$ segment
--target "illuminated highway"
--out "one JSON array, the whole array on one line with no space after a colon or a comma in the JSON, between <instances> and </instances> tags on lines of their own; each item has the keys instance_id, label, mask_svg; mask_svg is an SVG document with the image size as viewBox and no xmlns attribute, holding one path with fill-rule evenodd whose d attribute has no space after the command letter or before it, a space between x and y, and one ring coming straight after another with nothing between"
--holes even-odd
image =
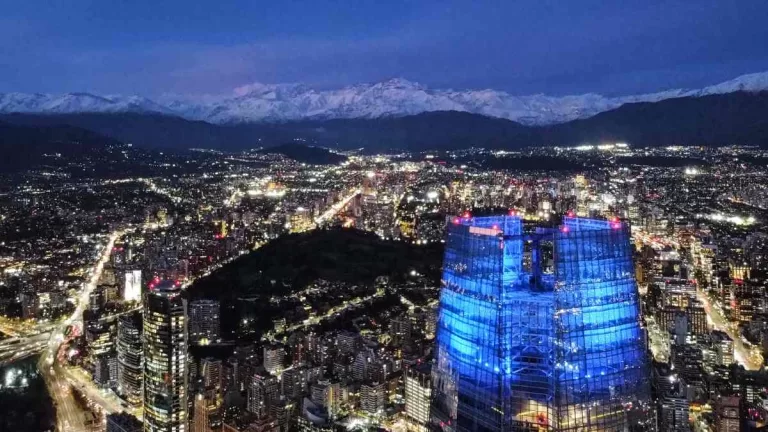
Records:
<instances>
[{"instance_id":1,"label":"illuminated highway","mask_svg":"<svg viewBox=\"0 0 768 432\"><path fill-rule=\"evenodd\" d=\"M38 365L41 375L45 380L51 396L56 407L57 417L57 431L76 432L88 430L85 423L86 419L82 410L76 403L71 390L72 379L66 376L69 375L57 361L56 355L60 346L64 339L63 335L66 329L70 325L82 327L82 315L88 303L89 295L97 286L116 240L123 235L125 231L115 231L110 235L106 244L101 250L101 254L98 260L90 272L90 278L83 288L77 301L77 305L72 315L58 324L53 330L48 340L46 348L40 358ZM86 394L91 394L93 390L89 391L84 384L83 389Z\"/></svg>"},{"instance_id":2,"label":"illuminated highway","mask_svg":"<svg viewBox=\"0 0 768 432\"><path fill-rule=\"evenodd\" d=\"M0 343L0 366L2 366L36 355L43 351L48 345L51 334L47 332L36 335L27 337L23 339L15 338L4 340Z\"/></svg>"},{"instance_id":3,"label":"illuminated highway","mask_svg":"<svg viewBox=\"0 0 768 432\"><path fill-rule=\"evenodd\" d=\"M743 341L741 337L732 325L730 325L721 312L717 308L712 306L710 300L702 290L697 290L697 297L704 305L709 324L715 329L725 332L733 341L734 355L734 359L748 370L758 370L762 368L763 359L759 353L752 354L751 350Z\"/></svg>"},{"instance_id":4,"label":"illuminated highway","mask_svg":"<svg viewBox=\"0 0 768 432\"><path fill-rule=\"evenodd\" d=\"M352 193L347 196L340 201L336 203L323 213L314 220L315 224L319 225L329 220L345 208L349 203L349 202L357 196L362 193L362 189L355 189Z\"/></svg>"},{"instance_id":5,"label":"illuminated highway","mask_svg":"<svg viewBox=\"0 0 768 432\"><path fill-rule=\"evenodd\" d=\"M0 332L11 337L0 341L0 367L38 354L48 345L46 343L50 336L50 332L54 325L49 323L38 323L33 320L23 320L0 317Z\"/></svg>"}]
</instances>

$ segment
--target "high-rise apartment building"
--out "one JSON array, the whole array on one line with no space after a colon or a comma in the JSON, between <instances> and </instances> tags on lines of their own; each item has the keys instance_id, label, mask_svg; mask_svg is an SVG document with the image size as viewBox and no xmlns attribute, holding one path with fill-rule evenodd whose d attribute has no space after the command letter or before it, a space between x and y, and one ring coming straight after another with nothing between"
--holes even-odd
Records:
<instances>
[{"instance_id":1,"label":"high-rise apartment building","mask_svg":"<svg viewBox=\"0 0 768 432\"><path fill-rule=\"evenodd\" d=\"M671 389L662 394L659 399L659 425L661 431L690 432L689 416L690 406L685 394L685 383L681 380L671 376Z\"/></svg>"},{"instance_id":2,"label":"high-rise apartment building","mask_svg":"<svg viewBox=\"0 0 768 432\"><path fill-rule=\"evenodd\" d=\"M566 217L559 228L537 228L524 231L522 220L515 216L456 218L448 223L437 335L436 364L433 373L433 420L446 431L576 431L580 430L621 431L652 430L648 363L645 338L640 322L637 286L635 282L628 227L620 222ZM545 271L544 254L551 254L553 271Z\"/></svg>"},{"instance_id":3,"label":"high-rise apartment building","mask_svg":"<svg viewBox=\"0 0 768 432\"><path fill-rule=\"evenodd\" d=\"M118 365L115 353L110 353L104 354L94 357L93 374L93 379L96 384L103 388L113 388L117 386L118 370Z\"/></svg>"},{"instance_id":4,"label":"high-rise apartment building","mask_svg":"<svg viewBox=\"0 0 768 432\"><path fill-rule=\"evenodd\" d=\"M294 367L286 369L282 374L281 379L282 393L286 398L296 400L307 394L309 385L317 382L322 378L323 368L319 366L309 367Z\"/></svg>"},{"instance_id":5,"label":"high-rise apartment building","mask_svg":"<svg viewBox=\"0 0 768 432\"><path fill-rule=\"evenodd\" d=\"M716 402L715 407L715 432L741 432L740 398L737 396L720 396Z\"/></svg>"},{"instance_id":6,"label":"high-rise apartment building","mask_svg":"<svg viewBox=\"0 0 768 432\"><path fill-rule=\"evenodd\" d=\"M405 370L405 405L406 423L409 429L418 432L426 432L430 417L431 383L431 368L429 363L411 366Z\"/></svg>"},{"instance_id":7,"label":"high-rise apartment building","mask_svg":"<svg viewBox=\"0 0 768 432\"><path fill-rule=\"evenodd\" d=\"M383 383L363 383L360 388L360 409L371 414L376 414L382 412L384 409L386 401L386 390Z\"/></svg>"},{"instance_id":8,"label":"high-rise apartment building","mask_svg":"<svg viewBox=\"0 0 768 432\"><path fill-rule=\"evenodd\" d=\"M188 313L189 317L189 334L190 342L194 344L207 344L213 342L218 342L220 339L220 302L212 300L197 300L189 303Z\"/></svg>"},{"instance_id":9,"label":"high-rise apartment building","mask_svg":"<svg viewBox=\"0 0 768 432\"><path fill-rule=\"evenodd\" d=\"M117 353L117 385L118 393L130 404L136 406L140 405L142 401L143 373L142 319L139 312L120 316L118 322Z\"/></svg>"},{"instance_id":10,"label":"high-rise apartment building","mask_svg":"<svg viewBox=\"0 0 768 432\"><path fill-rule=\"evenodd\" d=\"M340 331L336 338L336 342L338 353L342 355L346 355L354 353L357 349L360 343L360 335L356 333L348 331Z\"/></svg>"},{"instance_id":11,"label":"high-rise apartment building","mask_svg":"<svg viewBox=\"0 0 768 432\"><path fill-rule=\"evenodd\" d=\"M344 399L342 387L339 382L332 382L328 380L324 380L316 383L311 386L311 401L316 405L324 407L327 414L328 418L335 418L339 413L343 399Z\"/></svg>"},{"instance_id":12,"label":"high-rise apartment building","mask_svg":"<svg viewBox=\"0 0 768 432\"><path fill-rule=\"evenodd\" d=\"M688 317L689 328L689 332L694 335L706 335L709 331L705 310L702 304L698 302L692 302L688 307L686 312Z\"/></svg>"},{"instance_id":13,"label":"high-rise apartment building","mask_svg":"<svg viewBox=\"0 0 768 432\"><path fill-rule=\"evenodd\" d=\"M712 331L712 341L716 355L717 364L725 366L730 366L734 361L734 350L733 341L727 333L718 330Z\"/></svg>"},{"instance_id":14,"label":"high-rise apartment building","mask_svg":"<svg viewBox=\"0 0 768 432\"><path fill-rule=\"evenodd\" d=\"M204 388L211 389L220 390L222 381L222 370L223 362L219 359L207 357L200 360L200 376L202 379Z\"/></svg>"},{"instance_id":15,"label":"high-rise apartment building","mask_svg":"<svg viewBox=\"0 0 768 432\"><path fill-rule=\"evenodd\" d=\"M393 343L397 345L407 344L411 339L411 332L412 330L411 321L407 315L404 314L394 319L390 322L390 327L389 332Z\"/></svg>"},{"instance_id":16,"label":"high-rise apartment building","mask_svg":"<svg viewBox=\"0 0 768 432\"><path fill-rule=\"evenodd\" d=\"M374 360L374 354L368 350L364 350L359 352L358 352L351 366L352 376L354 380L358 381L362 381L368 378L370 368L371 364Z\"/></svg>"},{"instance_id":17,"label":"high-rise apartment building","mask_svg":"<svg viewBox=\"0 0 768 432\"><path fill-rule=\"evenodd\" d=\"M209 421L209 402L204 393L199 393L195 395L194 404L194 414L191 428L192 432L210 432Z\"/></svg>"},{"instance_id":18,"label":"high-rise apartment building","mask_svg":"<svg viewBox=\"0 0 768 432\"><path fill-rule=\"evenodd\" d=\"M279 384L276 377L269 375L255 374L248 388L247 397L247 410L260 418L265 418L269 413L271 404L279 398Z\"/></svg>"},{"instance_id":19,"label":"high-rise apartment building","mask_svg":"<svg viewBox=\"0 0 768 432\"><path fill-rule=\"evenodd\" d=\"M92 356L95 357L106 354L113 353L115 349L115 340L116 326L112 323L94 323L89 324L85 331L85 337L88 344L89 351Z\"/></svg>"},{"instance_id":20,"label":"high-rise apartment building","mask_svg":"<svg viewBox=\"0 0 768 432\"><path fill-rule=\"evenodd\" d=\"M221 403L214 391L205 391L194 396L194 413L191 428L192 432L209 432L220 429L218 427L214 428L220 421L219 411L221 408Z\"/></svg>"},{"instance_id":21,"label":"high-rise apartment building","mask_svg":"<svg viewBox=\"0 0 768 432\"><path fill-rule=\"evenodd\" d=\"M263 366L270 374L279 374L284 368L284 362L286 354L285 348L281 345L277 344L273 344L267 345L263 348Z\"/></svg>"},{"instance_id":22,"label":"high-rise apartment building","mask_svg":"<svg viewBox=\"0 0 768 432\"><path fill-rule=\"evenodd\" d=\"M186 307L186 302L181 296L180 286L170 281L162 281L154 286L148 293L145 300L143 318L144 362L144 432L184 432L189 430L189 415L188 394L189 388L187 348L188 341Z\"/></svg>"}]
</instances>

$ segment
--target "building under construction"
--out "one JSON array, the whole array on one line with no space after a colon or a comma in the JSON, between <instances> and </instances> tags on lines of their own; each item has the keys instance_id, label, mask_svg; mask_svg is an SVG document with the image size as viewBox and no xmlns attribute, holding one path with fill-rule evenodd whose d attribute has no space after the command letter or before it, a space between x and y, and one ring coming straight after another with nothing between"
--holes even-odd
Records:
<instances>
[{"instance_id":1,"label":"building under construction","mask_svg":"<svg viewBox=\"0 0 768 432\"><path fill-rule=\"evenodd\" d=\"M448 223L438 326L432 413L434 424L447 431L653 431L654 425L650 402L649 371L645 335L640 323L638 294L635 282L628 227L621 222L567 217L559 228L525 228L518 216L456 218Z\"/></svg>"}]
</instances>

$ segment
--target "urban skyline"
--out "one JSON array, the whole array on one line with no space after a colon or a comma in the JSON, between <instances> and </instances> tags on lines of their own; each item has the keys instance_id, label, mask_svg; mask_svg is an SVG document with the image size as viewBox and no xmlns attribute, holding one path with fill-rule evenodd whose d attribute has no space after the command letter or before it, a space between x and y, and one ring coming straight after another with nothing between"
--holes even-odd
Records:
<instances>
[{"instance_id":1,"label":"urban skyline","mask_svg":"<svg viewBox=\"0 0 768 432\"><path fill-rule=\"evenodd\" d=\"M0 22L0 361L0 432L759 432L768 430L768 43L765 0L648 2L521 0L512 2L408 1L218 2L114 2L29 0L4 7Z\"/></svg>"},{"instance_id":2,"label":"urban skyline","mask_svg":"<svg viewBox=\"0 0 768 432\"><path fill-rule=\"evenodd\" d=\"M741 147L705 148L694 147L638 148L622 143L597 146L531 148L520 154L480 149L400 155L339 155L344 161L315 166L275 153L198 153L200 167L186 166L183 175L90 182L51 194L39 194L44 185L11 193L2 226L17 232L2 247L14 260L4 260L0 358L10 371L8 387L24 389L36 381L53 385L54 428L86 431L108 424L129 430L253 430L321 432L341 427L353 430L383 427L399 432L424 432L434 427L453 430L566 429L586 423L606 429L682 430L738 424L744 431L763 422L764 317L765 199L760 149ZM196 161L195 157L151 154L124 145L114 150L133 167L173 170L178 161ZM25 246L33 237L70 257L51 266L49 255ZM468 378L483 375L489 387L466 394ZM21 375L21 365L36 363L41 374ZM512 168L485 168L489 158L510 163ZM64 202L76 202L78 210L62 214ZM48 178L33 169L26 179ZM470 402L473 393L490 411ZM46 222L28 218L30 208ZM136 277L141 277L140 296L136 299ZM125 163L102 158L96 164ZM54 222L65 214L72 221Z\"/></svg>"}]
</instances>

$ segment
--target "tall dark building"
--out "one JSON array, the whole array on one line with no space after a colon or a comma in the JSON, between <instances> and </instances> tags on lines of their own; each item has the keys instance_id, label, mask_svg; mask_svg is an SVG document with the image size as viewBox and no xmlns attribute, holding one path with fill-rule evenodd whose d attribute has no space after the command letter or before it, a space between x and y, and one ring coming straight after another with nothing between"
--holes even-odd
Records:
<instances>
[{"instance_id":1,"label":"tall dark building","mask_svg":"<svg viewBox=\"0 0 768 432\"><path fill-rule=\"evenodd\" d=\"M149 432L184 432L189 430L189 413L188 396L189 386L187 350L188 339L187 330L186 302L181 296L181 290L179 286L170 281L163 281L150 290L145 298L143 319L144 361L144 431Z\"/></svg>"},{"instance_id":2,"label":"tall dark building","mask_svg":"<svg viewBox=\"0 0 768 432\"><path fill-rule=\"evenodd\" d=\"M189 303L189 337L191 343L204 345L213 342L218 342L220 338L220 302L212 300L196 300Z\"/></svg>"},{"instance_id":3,"label":"tall dark building","mask_svg":"<svg viewBox=\"0 0 768 432\"><path fill-rule=\"evenodd\" d=\"M143 373L142 321L141 314L137 312L121 316L118 322L117 351L117 377L118 391L131 405L140 405L142 401Z\"/></svg>"},{"instance_id":4,"label":"tall dark building","mask_svg":"<svg viewBox=\"0 0 768 432\"><path fill-rule=\"evenodd\" d=\"M457 218L448 224L437 336L436 364L433 375L433 421L445 431L636 431L653 430L650 400L650 375L644 333L640 325L639 304L627 226L620 222L566 217L559 229L539 228L524 231L521 218L512 216L474 218ZM555 271L545 273L542 257L551 253Z\"/></svg>"},{"instance_id":5,"label":"tall dark building","mask_svg":"<svg viewBox=\"0 0 768 432\"><path fill-rule=\"evenodd\" d=\"M716 402L715 407L715 421L716 419L715 430L718 432L741 432L741 399L737 396L720 396Z\"/></svg>"}]
</instances>

